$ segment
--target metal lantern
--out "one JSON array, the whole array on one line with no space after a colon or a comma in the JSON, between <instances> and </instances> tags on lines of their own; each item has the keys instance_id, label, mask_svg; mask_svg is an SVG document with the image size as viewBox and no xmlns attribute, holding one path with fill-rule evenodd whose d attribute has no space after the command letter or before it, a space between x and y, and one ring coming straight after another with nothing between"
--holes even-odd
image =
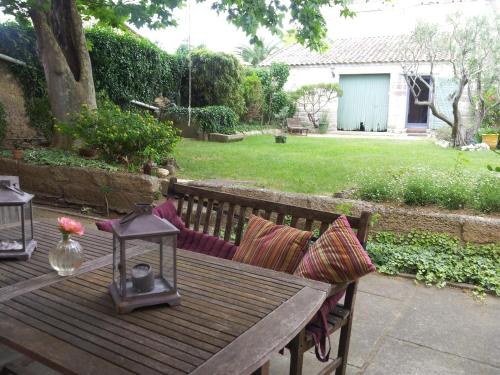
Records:
<instances>
[{"instance_id":1,"label":"metal lantern","mask_svg":"<svg viewBox=\"0 0 500 375\"><path fill-rule=\"evenodd\" d=\"M20 190L19 185L19 178L16 176L0 176L0 259L9 259L28 260L38 244L33 240L33 227L32 200L34 196Z\"/></svg>"},{"instance_id":2,"label":"metal lantern","mask_svg":"<svg viewBox=\"0 0 500 375\"><path fill-rule=\"evenodd\" d=\"M161 304L176 305L180 304L180 296L177 290L176 272L176 247L179 230L169 222L152 214L152 205L138 204L133 212L129 214L119 221L115 221L112 225L113 237L113 279L109 289L118 313L127 313L139 307ZM127 247L138 246L137 240L148 241L148 247L159 246L144 254L152 264L144 263L139 263L128 269L126 255Z\"/></svg>"}]
</instances>

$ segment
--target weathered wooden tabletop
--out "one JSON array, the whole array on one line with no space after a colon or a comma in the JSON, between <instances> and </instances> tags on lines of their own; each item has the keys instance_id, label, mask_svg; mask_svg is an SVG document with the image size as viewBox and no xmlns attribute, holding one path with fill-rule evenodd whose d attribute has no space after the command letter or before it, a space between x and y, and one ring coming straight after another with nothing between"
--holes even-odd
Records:
<instances>
[{"instance_id":1,"label":"weathered wooden tabletop","mask_svg":"<svg viewBox=\"0 0 500 375\"><path fill-rule=\"evenodd\" d=\"M37 222L35 228L39 247L29 262L9 261L0 262L0 341L63 373L80 374L183 374L249 374L264 365L272 354L286 345L311 319L331 290L329 285L243 264L182 250L178 251L178 285L182 299L181 305L176 307L159 306L139 310L123 315L116 315L108 289L111 278L111 240L108 234L89 230L81 240L87 259L77 275L70 277L60 277L48 267L47 251L60 238L55 225ZM132 263L143 261L154 263L154 255L147 247L135 246L129 253Z\"/></svg>"}]
</instances>

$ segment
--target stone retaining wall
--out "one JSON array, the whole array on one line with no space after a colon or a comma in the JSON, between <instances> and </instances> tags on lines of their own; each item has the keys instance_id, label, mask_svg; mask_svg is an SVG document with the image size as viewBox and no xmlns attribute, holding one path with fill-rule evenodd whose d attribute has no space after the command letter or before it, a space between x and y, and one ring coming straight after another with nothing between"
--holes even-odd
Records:
<instances>
[{"instance_id":1,"label":"stone retaining wall","mask_svg":"<svg viewBox=\"0 0 500 375\"><path fill-rule=\"evenodd\" d=\"M415 230L446 233L467 242L482 243L489 243L500 242L500 217L496 216L487 217L452 213L445 211L434 211L424 208L416 208L394 207L382 204L377 204L369 202L323 196L280 192L264 189L254 188L230 183L226 181L190 181L189 183L197 186L204 187L224 192L283 203L332 212L338 212L338 205L348 205L353 215L358 215L363 210L380 213L380 218L372 230L379 231L391 231L404 233ZM166 194L166 182L161 189Z\"/></svg>"},{"instance_id":2,"label":"stone retaining wall","mask_svg":"<svg viewBox=\"0 0 500 375\"><path fill-rule=\"evenodd\" d=\"M152 203L160 187L160 180L156 177L140 174L134 174L76 167L58 166L43 166L18 162L12 159L0 158L0 174L19 176L22 190L35 194L37 201L50 202L56 202L70 205L74 204L101 208L105 208L105 200L102 188L109 187L111 191L108 195L109 208L120 213L129 212L135 203Z\"/></svg>"}]
</instances>

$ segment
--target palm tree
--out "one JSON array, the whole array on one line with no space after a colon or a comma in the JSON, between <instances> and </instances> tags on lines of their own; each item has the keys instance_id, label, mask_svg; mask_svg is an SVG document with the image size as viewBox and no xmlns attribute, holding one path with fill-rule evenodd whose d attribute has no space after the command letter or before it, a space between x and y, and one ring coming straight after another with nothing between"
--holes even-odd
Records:
<instances>
[{"instance_id":1,"label":"palm tree","mask_svg":"<svg viewBox=\"0 0 500 375\"><path fill-rule=\"evenodd\" d=\"M271 54L279 48L278 42L266 45L264 42L261 44L255 44L248 46L244 45L237 48L237 54L246 62L253 66L256 66Z\"/></svg>"}]
</instances>

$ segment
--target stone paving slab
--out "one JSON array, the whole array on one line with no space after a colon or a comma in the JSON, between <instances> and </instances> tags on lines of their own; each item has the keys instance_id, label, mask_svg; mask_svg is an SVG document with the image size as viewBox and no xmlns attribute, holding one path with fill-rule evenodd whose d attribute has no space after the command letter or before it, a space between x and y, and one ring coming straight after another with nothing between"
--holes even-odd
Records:
<instances>
[{"instance_id":1,"label":"stone paving slab","mask_svg":"<svg viewBox=\"0 0 500 375\"><path fill-rule=\"evenodd\" d=\"M498 367L500 372L500 298L488 298L484 303L476 301L469 295L460 290L447 288L441 289L420 287L410 306L406 311L403 317L389 334L392 337L422 345L441 351L450 353L481 362L487 363Z\"/></svg>"},{"instance_id":2,"label":"stone paving slab","mask_svg":"<svg viewBox=\"0 0 500 375\"><path fill-rule=\"evenodd\" d=\"M491 375L500 375L500 298L488 296L484 302L476 301L470 294L458 289L428 287L417 285L411 280L372 274L361 279L357 296L349 358L347 375ZM271 362L271 375L288 375L289 361L288 356L275 355ZM304 358L304 375L317 374L325 365L316 360L314 352L310 351ZM334 344L333 353L337 350Z\"/></svg>"},{"instance_id":3,"label":"stone paving slab","mask_svg":"<svg viewBox=\"0 0 500 375\"><path fill-rule=\"evenodd\" d=\"M392 338L387 338L381 348L376 358L366 369L363 373L365 375L465 375L499 375L500 369L484 364L479 363L454 355L445 353L417 345L412 343L400 341Z\"/></svg>"}]
</instances>

